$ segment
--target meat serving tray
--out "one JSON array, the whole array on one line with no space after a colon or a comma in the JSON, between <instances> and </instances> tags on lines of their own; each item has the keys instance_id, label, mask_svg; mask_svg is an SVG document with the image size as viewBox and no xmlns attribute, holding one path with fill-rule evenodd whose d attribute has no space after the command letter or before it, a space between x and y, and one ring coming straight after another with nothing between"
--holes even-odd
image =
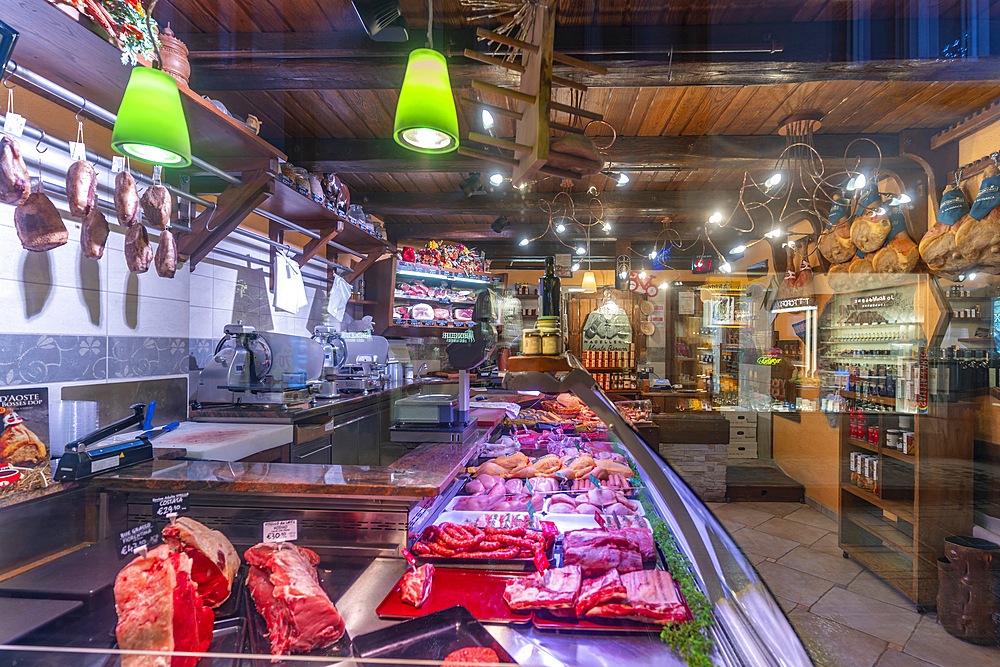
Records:
<instances>
[{"instance_id":1,"label":"meat serving tray","mask_svg":"<svg viewBox=\"0 0 1000 667\"><path fill-rule=\"evenodd\" d=\"M464 606L455 606L354 638L354 650L357 658L392 659L415 659L441 662L449 653L463 648L486 647L495 651L501 663L517 664L507 652Z\"/></svg>"},{"instance_id":2,"label":"meat serving tray","mask_svg":"<svg viewBox=\"0 0 1000 667\"><path fill-rule=\"evenodd\" d=\"M512 611L503 600L503 593L509 580L521 574L438 567L435 572L429 597L421 607L417 608L402 601L399 582L375 609L380 618L401 619L421 617L459 605L463 606L479 621L492 623L525 624L531 622L531 611Z\"/></svg>"}]
</instances>

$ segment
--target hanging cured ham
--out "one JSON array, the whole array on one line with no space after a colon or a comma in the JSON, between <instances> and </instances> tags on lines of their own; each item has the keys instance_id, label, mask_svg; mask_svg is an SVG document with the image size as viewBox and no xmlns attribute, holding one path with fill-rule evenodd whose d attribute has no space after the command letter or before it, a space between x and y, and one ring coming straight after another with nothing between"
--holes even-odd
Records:
<instances>
[{"instance_id":1,"label":"hanging cured ham","mask_svg":"<svg viewBox=\"0 0 1000 667\"><path fill-rule=\"evenodd\" d=\"M875 283L874 275L874 268L872 264L872 255L858 252L860 253L849 265L848 270L851 281L851 288L861 290L869 288Z\"/></svg>"},{"instance_id":2,"label":"hanging cured ham","mask_svg":"<svg viewBox=\"0 0 1000 667\"><path fill-rule=\"evenodd\" d=\"M0 202L13 205L19 205L25 202L31 193L30 180L17 140L11 137L5 136L0 141Z\"/></svg>"},{"instance_id":3,"label":"hanging cured ham","mask_svg":"<svg viewBox=\"0 0 1000 667\"><path fill-rule=\"evenodd\" d=\"M137 222L139 210L139 197L135 180L127 170L118 173L115 180L114 201L118 222L121 226L128 227Z\"/></svg>"},{"instance_id":4,"label":"hanging cured ham","mask_svg":"<svg viewBox=\"0 0 1000 667\"><path fill-rule=\"evenodd\" d=\"M965 259L982 270L993 274L1000 273L1000 205L1000 171L993 165L987 168L977 196L973 203L969 212L962 220L961 225L955 224L955 243L958 250Z\"/></svg>"},{"instance_id":5,"label":"hanging cured ham","mask_svg":"<svg viewBox=\"0 0 1000 667\"><path fill-rule=\"evenodd\" d=\"M170 222L172 211L172 202L168 191L163 185L151 185L143 194L140 200L144 218L147 224L155 229L164 230Z\"/></svg>"},{"instance_id":6,"label":"hanging cured ham","mask_svg":"<svg viewBox=\"0 0 1000 667\"><path fill-rule=\"evenodd\" d=\"M100 259L103 255L110 228L105 216L95 205L85 217L81 226L80 244L84 256L91 259Z\"/></svg>"},{"instance_id":7,"label":"hanging cured ham","mask_svg":"<svg viewBox=\"0 0 1000 667\"><path fill-rule=\"evenodd\" d=\"M68 240L68 231L56 207L44 193L37 192L29 195L24 202L16 207L14 216L16 231L24 249L35 252L44 252L65 244Z\"/></svg>"},{"instance_id":8,"label":"hanging cured ham","mask_svg":"<svg viewBox=\"0 0 1000 667\"><path fill-rule=\"evenodd\" d=\"M142 224L135 224L128 228L125 238L124 251L129 271L133 273L145 273L154 259L154 251L149 241L147 232Z\"/></svg>"},{"instance_id":9,"label":"hanging cured ham","mask_svg":"<svg viewBox=\"0 0 1000 667\"><path fill-rule=\"evenodd\" d=\"M784 279L778 288L777 295L777 300L783 300L790 299L795 297L795 287L796 277L794 257L793 255L794 251L792 246L786 246L786 257L787 267Z\"/></svg>"},{"instance_id":10,"label":"hanging cured ham","mask_svg":"<svg viewBox=\"0 0 1000 667\"><path fill-rule=\"evenodd\" d=\"M851 239L851 227L850 204L839 194L834 196L827 228L821 236L818 245L820 253L829 261L834 264L838 264L849 261L855 256L856 247Z\"/></svg>"},{"instance_id":11,"label":"hanging cured ham","mask_svg":"<svg viewBox=\"0 0 1000 667\"><path fill-rule=\"evenodd\" d=\"M928 230L921 239L918 245L919 254L931 273L953 280L974 265L959 252L956 241L956 233L968 219L969 205L960 187L956 184L948 187L943 195L936 222Z\"/></svg>"},{"instance_id":12,"label":"hanging cured ham","mask_svg":"<svg viewBox=\"0 0 1000 667\"><path fill-rule=\"evenodd\" d=\"M173 278L176 271L178 259L177 247L175 238L172 232L168 229L161 231L156 252L154 258L154 263L158 276L166 278Z\"/></svg>"},{"instance_id":13,"label":"hanging cured ham","mask_svg":"<svg viewBox=\"0 0 1000 667\"><path fill-rule=\"evenodd\" d=\"M919 250L907 232L905 218L897 208L890 216L891 226L888 241L883 247L874 254L872 261L874 272L894 282L898 282L898 277L913 272L919 259ZM889 279L890 274L895 277Z\"/></svg>"},{"instance_id":14,"label":"hanging cured ham","mask_svg":"<svg viewBox=\"0 0 1000 667\"><path fill-rule=\"evenodd\" d=\"M95 166L91 163L86 161L77 161L72 164L67 171L66 180L66 194L70 214L75 217L85 218L96 205L97 174Z\"/></svg>"},{"instance_id":15,"label":"hanging cured ham","mask_svg":"<svg viewBox=\"0 0 1000 667\"><path fill-rule=\"evenodd\" d=\"M836 293L841 293L849 291L851 287L850 266L850 262L846 262L839 264L835 264L830 267L827 273L828 282L831 290Z\"/></svg>"},{"instance_id":16,"label":"hanging cured ham","mask_svg":"<svg viewBox=\"0 0 1000 667\"><path fill-rule=\"evenodd\" d=\"M794 285L795 296L802 298L812 297L814 295L813 286L813 273L812 268L805 256L803 256L800 264L798 273L795 278Z\"/></svg>"},{"instance_id":17,"label":"hanging cured ham","mask_svg":"<svg viewBox=\"0 0 1000 667\"><path fill-rule=\"evenodd\" d=\"M851 239L857 249L865 253L873 253L882 247L889 235L891 225L886 208L883 205L881 196L875 187L865 199L862 209L851 225Z\"/></svg>"}]
</instances>

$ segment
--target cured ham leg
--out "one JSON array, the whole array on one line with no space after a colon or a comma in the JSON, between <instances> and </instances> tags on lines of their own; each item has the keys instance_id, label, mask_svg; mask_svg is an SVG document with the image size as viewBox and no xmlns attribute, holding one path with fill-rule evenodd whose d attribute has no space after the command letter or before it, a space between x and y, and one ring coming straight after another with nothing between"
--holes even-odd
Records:
<instances>
[{"instance_id":1,"label":"cured ham leg","mask_svg":"<svg viewBox=\"0 0 1000 667\"><path fill-rule=\"evenodd\" d=\"M784 279L778 288L777 297L778 300L784 300L794 298L795 294L795 284L796 276L793 249L791 246L786 246L787 267Z\"/></svg>"},{"instance_id":2,"label":"cured ham leg","mask_svg":"<svg viewBox=\"0 0 1000 667\"><path fill-rule=\"evenodd\" d=\"M96 260L102 258L110 229L109 225L104 215L95 205L86 216L81 226L81 233L80 242L82 251L85 257Z\"/></svg>"},{"instance_id":3,"label":"cured ham leg","mask_svg":"<svg viewBox=\"0 0 1000 667\"><path fill-rule=\"evenodd\" d=\"M124 252L129 270L133 273L145 273L154 259L154 251L149 241L144 225L136 224L128 228L125 238Z\"/></svg>"},{"instance_id":4,"label":"cured ham leg","mask_svg":"<svg viewBox=\"0 0 1000 667\"><path fill-rule=\"evenodd\" d=\"M143 194L140 201L145 221L149 226L162 231L169 225L172 213L172 205L170 195L166 188L161 185L151 185Z\"/></svg>"},{"instance_id":5,"label":"cured ham leg","mask_svg":"<svg viewBox=\"0 0 1000 667\"><path fill-rule=\"evenodd\" d=\"M972 267L973 263L964 257L958 249L956 241L957 233L969 218L969 205L962 191L956 184L948 187L942 199L937 220L927 231L918 243L919 254L931 273L953 280Z\"/></svg>"},{"instance_id":6,"label":"cured ham leg","mask_svg":"<svg viewBox=\"0 0 1000 667\"><path fill-rule=\"evenodd\" d=\"M892 223L888 243L873 256L872 263L875 272L883 276L908 274L914 270L919 259L919 250L906 231L905 219L902 214L897 211L890 216Z\"/></svg>"},{"instance_id":7,"label":"cured ham leg","mask_svg":"<svg viewBox=\"0 0 1000 667\"><path fill-rule=\"evenodd\" d=\"M24 249L34 252L44 252L65 244L68 240L68 232L57 209L51 201L44 193L38 192L29 195L25 201L16 208L14 216L16 231Z\"/></svg>"},{"instance_id":8,"label":"cured ham leg","mask_svg":"<svg viewBox=\"0 0 1000 667\"><path fill-rule=\"evenodd\" d=\"M891 225L887 211L883 205L881 195L874 190L865 200L863 212L857 216L851 226L851 239L856 247L863 252L868 253L876 252L885 242L889 234Z\"/></svg>"},{"instance_id":9,"label":"cured ham leg","mask_svg":"<svg viewBox=\"0 0 1000 667\"><path fill-rule=\"evenodd\" d=\"M1000 205L1000 171L993 165L986 169L984 178L980 186L979 193L972 205L968 215L964 217L961 224L955 232L955 243L958 250L966 260L990 273L1000 273Z\"/></svg>"},{"instance_id":10,"label":"cured ham leg","mask_svg":"<svg viewBox=\"0 0 1000 667\"><path fill-rule=\"evenodd\" d=\"M0 202L13 205L19 205L25 202L31 193L30 180L17 140L5 135L0 141Z\"/></svg>"},{"instance_id":11,"label":"cured ham leg","mask_svg":"<svg viewBox=\"0 0 1000 667\"><path fill-rule=\"evenodd\" d=\"M849 203L845 201L841 195L835 195L828 220L830 227L821 235L818 245L819 252L830 262L836 264L850 261L856 255L856 247L851 239L851 220L849 208Z\"/></svg>"},{"instance_id":12,"label":"cured ham leg","mask_svg":"<svg viewBox=\"0 0 1000 667\"><path fill-rule=\"evenodd\" d=\"M139 204L139 196L134 178L126 170L118 173L115 180L114 201L118 222L121 226L128 227L138 222Z\"/></svg>"},{"instance_id":13,"label":"cured ham leg","mask_svg":"<svg viewBox=\"0 0 1000 667\"><path fill-rule=\"evenodd\" d=\"M96 205L97 172L94 164L84 161L76 161L69 167L66 177L66 191L70 214L75 217L85 218Z\"/></svg>"},{"instance_id":14,"label":"cured ham leg","mask_svg":"<svg viewBox=\"0 0 1000 667\"><path fill-rule=\"evenodd\" d=\"M171 231L169 229L161 231L158 244L154 259L154 263L158 276L166 278L173 278L175 274L177 266L177 249L175 237Z\"/></svg>"}]
</instances>

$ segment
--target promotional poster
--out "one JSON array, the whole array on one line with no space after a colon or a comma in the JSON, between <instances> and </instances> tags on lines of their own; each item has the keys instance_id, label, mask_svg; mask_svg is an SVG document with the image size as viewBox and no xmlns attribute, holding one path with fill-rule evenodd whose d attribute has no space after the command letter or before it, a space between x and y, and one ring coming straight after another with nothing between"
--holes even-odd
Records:
<instances>
[{"instance_id":1,"label":"promotional poster","mask_svg":"<svg viewBox=\"0 0 1000 667\"><path fill-rule=\"evenodd\" d=\"M0 390L0 417L2 424L0 435L0 495L46 487L51 481L49 438L49 412L47 388L16 388Z\"/></svg>"}]
</instances>

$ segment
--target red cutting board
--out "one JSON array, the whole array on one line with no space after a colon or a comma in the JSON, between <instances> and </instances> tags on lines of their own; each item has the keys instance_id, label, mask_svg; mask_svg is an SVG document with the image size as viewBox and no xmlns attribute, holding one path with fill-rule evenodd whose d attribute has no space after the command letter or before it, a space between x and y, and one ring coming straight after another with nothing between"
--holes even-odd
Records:
<instances>
[{"instance_id":1,"label":"red cutting board","mask_svg":"<svg viewBox=\"0 0 1000 667\"><path fill-rule=\"evenodd\" d=\"M532 612L512 612L502 598L507 583L510 579L525 576L521 573L499 572L479 570L444 568L436 568L429 597L419 609L401 601L399 581L375 610L379 618L408 619L422 616L458 605L466 607L477 620L484 622L518 624L531 622Z\"/></svg>"}]
</instances>

